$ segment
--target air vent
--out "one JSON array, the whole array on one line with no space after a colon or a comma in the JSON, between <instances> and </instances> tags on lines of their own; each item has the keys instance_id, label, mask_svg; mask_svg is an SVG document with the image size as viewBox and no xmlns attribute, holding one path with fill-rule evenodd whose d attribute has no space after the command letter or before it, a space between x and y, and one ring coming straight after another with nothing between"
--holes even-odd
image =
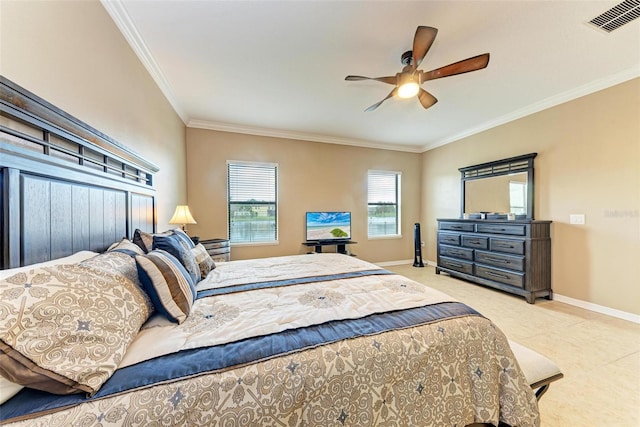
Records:
<instances>
[{"instance_id":1,"label":"air vent","mask_svg":"<svg viewBox=\"0 0 640 427\"><path fill-rule=\"evenodd\" d=\"M640 17L640 0L626 0L593 19L589 23L609 33L634 20Z\"/></svg>"}]
</instances>

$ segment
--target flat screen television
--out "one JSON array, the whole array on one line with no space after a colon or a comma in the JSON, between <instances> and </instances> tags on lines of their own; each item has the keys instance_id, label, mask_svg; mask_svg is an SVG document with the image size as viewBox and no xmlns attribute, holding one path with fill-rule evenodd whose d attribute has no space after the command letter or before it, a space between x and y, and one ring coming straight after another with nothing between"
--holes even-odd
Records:
<instances>
[{"instance_id":1,"label":"flat screen television","mask_svg":"<svg viewBox=\"0 0 640 427\"><path fill-rule=\"evenodd\" d=\"M351 212L333 212L326 211L322 212L306 212L306 241L332 241L349 240L351 237Z\"/></svg>"}]
</instances>

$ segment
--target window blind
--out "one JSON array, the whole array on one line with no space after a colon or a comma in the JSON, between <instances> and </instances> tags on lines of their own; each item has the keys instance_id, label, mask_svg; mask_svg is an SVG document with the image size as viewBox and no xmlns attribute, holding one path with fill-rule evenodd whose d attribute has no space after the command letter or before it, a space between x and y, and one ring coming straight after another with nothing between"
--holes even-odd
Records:
<instances>
[{"instance_id":1,"label":"window blind","mask_svg":"<svg viewBox=\"0 0 640 427\"><path fill-rule=\"evenodd\" d=\"M400 183L400 174L396 172L380 171L368 171L368 236L399 235L399 205Z\"/></svg>"},{"instance_id":2,"label":"window blind","mask_svg":"<svg viewBox=\"0 0 640 427\"><path fill-rule=\"evenodd\" d=\"M277 241L277 164L263 163L230 162L228 164L228 205L229 231L230 241L236 243Z\"/></svg>"}]
</instances>

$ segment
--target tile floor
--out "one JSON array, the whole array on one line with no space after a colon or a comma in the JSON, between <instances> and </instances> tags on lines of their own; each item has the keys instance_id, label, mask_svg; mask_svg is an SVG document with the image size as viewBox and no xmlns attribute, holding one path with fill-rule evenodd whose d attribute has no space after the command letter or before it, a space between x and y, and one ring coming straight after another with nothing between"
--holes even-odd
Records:
<instances>
[{"instance_id":1,"label":"tile floor","mask_svg":"<svg viewBox=\"0 0 640 427\"><path fill-rule=\"evenodd\" d=\"M640 427L640 325L555 301L538 299L534 305L527 304L523 298L449 277L445 274L436 275L434 267L416 268L406 264L386 268L444 292L474 308L497 324L509 338L546 356L555 362L563 372L564 378L552 384L549 390L542 398L539 405L543 427L586 426Z\"/></svg>"}]
</instances>

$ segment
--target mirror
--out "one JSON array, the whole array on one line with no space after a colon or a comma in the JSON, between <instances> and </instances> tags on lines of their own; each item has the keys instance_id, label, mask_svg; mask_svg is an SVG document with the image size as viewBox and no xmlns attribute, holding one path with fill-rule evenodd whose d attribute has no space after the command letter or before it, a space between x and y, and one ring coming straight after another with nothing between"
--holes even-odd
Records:
<instances>
[{"instance_id":1,"label":"mirror","mask_svg":"<svg viewBox=\"0 0 640 427\"><path fill-rule=\"evenodd\" d=\"M462 199L461 204L461 217L472 219L533 219L533 159L536 153L467 167L459 169L462 175L461 180Z\"/></svg>"}]
</instances>

